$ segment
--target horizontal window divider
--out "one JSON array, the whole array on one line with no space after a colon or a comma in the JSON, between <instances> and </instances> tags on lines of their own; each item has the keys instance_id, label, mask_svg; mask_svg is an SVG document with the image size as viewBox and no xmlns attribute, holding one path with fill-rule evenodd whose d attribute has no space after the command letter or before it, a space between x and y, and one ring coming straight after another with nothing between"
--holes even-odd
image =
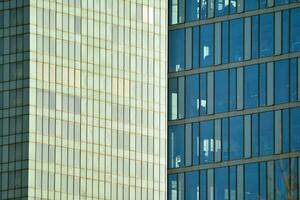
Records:
<instances>
[{"instance_id":1,"label":"horizontal window divider","mask_svg":"<svg viewBox=\"0 0 300 200\"><path fill-rule=\"evenodd\" d=\"M293 52L295 53L290 53L274 56L272 56L261 58L249 60L238 62L230 63L219 65L215 65L208 67L198 68L190 70L185 70L177 72L174 72L168 73L168 78L173 78L190 75L202 73L210 72L227 69L236 68L250 65L261 64L270 62L274 62L280 60L295 58L300 57L300 52Z\"/></svg>"},{"instance_id":2,"label":"horizontal window divider","mask_svg":"<svg viewBox=\"0 0 300 200\"><path fill-rule=\"evenodd\" d=\"M168 26L168 30L170 31L179 29L202 25L207 24L220 22L234 19L247 17L274 12L300 7L300 3L298 2L294 2L296 3L292 3L284 5L272 7L269 7L246 12L228 15L218 17L208 18L210 19L197 20L190 22L183 23L171 25Z\"/></svg>"},{"instance_id":3,"label":"horizontal window divider","mask_svg":"<svg viewBox=\"0 0 300 200\"><path fill-rule=\"evenodd\" d=\"M300 107L300 103L299 101L297 102L293 102L281 104L276 105L259 107L250 109L240 110L222 113L220 113L209 115L201 116L185 119L176 120L168 121L168 126L179 125L183 124L187 124L196 122L207 121L212 120L225 118L243 115L247 115L252 114L266 112L279 110L291 108Z\"/></svg>"},{"instance_id":4,"label":"horizontal window divider","mask_svg":"<svg viewBox=\"0 0 300 200\"><path fill-rule=\"evenodd\" d=\"M277 154L257 157L238 159L240 160L235 160L219 162L215 163L203 164L187 167L178 168L170 169L167 170L167 174L183 173L193 171L200 170L213 169L221 167L227 167L246 164L252 163L263 162L278 160L281 159L296 158L300 156L300 152L289 152L291 153Z\"/></svg>"}]
</instances>

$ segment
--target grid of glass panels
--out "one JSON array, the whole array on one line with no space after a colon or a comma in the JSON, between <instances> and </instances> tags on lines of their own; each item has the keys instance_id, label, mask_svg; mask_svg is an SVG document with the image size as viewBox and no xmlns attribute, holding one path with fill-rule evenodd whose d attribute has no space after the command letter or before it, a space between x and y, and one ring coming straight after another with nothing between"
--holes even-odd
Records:
<instances>
[{"instance_id":1,"label":"grid of glass panels","mask_svg":"<svg viewBox=\"0 0 300 200\"><path fill-rule=\"evenodd\" d=\"M29 1L1 1L0 4L0 199L26 199L28 192L28 143L29 95L29 7Z\"/></svg>"},{"instance_id":2,"label":"grid of glass panels","mask_svg":"<svg viewBox=\"0 0 300 200\"><path fill-rule=\"evenodd\" d=\"M124 0L42 0L31 0L30 5L30 109L29 160L29 199L166 199L166 77L167 69L166 64L167 2L159 0L152 1Z\"/></svg>"}]
</instances>

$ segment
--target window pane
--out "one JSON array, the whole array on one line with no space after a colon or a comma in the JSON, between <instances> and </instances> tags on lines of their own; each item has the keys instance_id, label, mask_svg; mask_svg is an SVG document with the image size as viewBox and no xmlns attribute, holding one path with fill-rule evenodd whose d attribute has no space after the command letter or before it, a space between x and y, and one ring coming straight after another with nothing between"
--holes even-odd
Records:
<instances>
[{"instance_id":1,"label":"window pane","mask_svg":"<svg viewBox=\"0 0 300 200\"><path fill-rule=\"evenodd\" d=\"M228 63L229 47L229 23L228 21L224 21L223 23L222 21L222 62L223 64Z\"/></svg>"},{"instance_id":2,"label":"window pane","mask_svg":"<svg viewBox=\"0 0 300 200\"><path fill-rule=\"evenodd\" d=\"M241 116L236 116L238 117L234 117L230 118L230 160L242 158L243 156L243 128L243 117Z\"/></svg>"},{"instance_id":3,"label":"window pane","mask_svg":"<svg viewBox=\"0 0 300 200\"><path fill-rule=\"evenodd\" d=\"M206 19L207 17L207 0L202 0L200 1L201 7L201 19Z\"/></svg>"},{"instance_id":4,"label":"window pane","mask_svg":"<svg viewBox=\"0 0 300 200\"><path fill-rule=\"evenodd\" d=\"M169 140L168 144L170 145L168 146L169 152L169 168L176 168L184 166L184 161L185 163L184 156L184 151L185 147L184 142L184 126L182 125L179 125L175 126L169 127L168 140Z\"/></svg>"},{"instance_id":5,"label":"window pane","mask_svg":"<svg viewBox=\"0 0 300 200\"><path fill-rule=\"evenodd\" d=\"M258 103L258 66L256 65L252 66L245 67L245 89L245 108L252 108L257 107Z\"/></svg>"},{"instance_id":6,"label":"window pane","mask_svg":"<svg viewBox=\"0 0 300 200\"><path fill-rule=\"evenodd\" d=\"M186 76L186 116L187 118L191 117L198 116L199 112L199 75L198 74L194 75Z\"/></svg>"},{"instance_id":7,"label":"window pane","mask_svg":"<svg viewBox=\"0 0 300 200\"><path fill-rule=\"evenodd\" d=\"M245 11L248 11L258 9L258 6L259 0L245 0Z\"/></svg>"},{"instance_id":8,"label":"window pane","mask_svg":"<svg viewBox=\"0 0 300 200\"><path fill-rule=\"evenodd\" d=\"M199 7L199 0L186 0L186 22L192 21L198 19L199 19L200 10Z\"/></svg>"},{"instance_id":9,"label":"window pane","mask_svg":"<svg viewBox=\"0 0 300 200\"><path fill-rule=\"evenodd\" d=\"M253 16L252 19L252 59L257 58L258 56L258 50L259 44L258 46L259 37L258 20L258 16Z\"/></svg>"},{"instance_id":10,"label":"window pane","mask_svg":"<svg viewBox=\"0 0 300 200\"><path fill-rule=\"evenodd\" d=\"M260 84L260 106L262 106L266 105L266 86L267 88L266 81L266 64L260 64L260 82L259 80Z\"/></svg>"},{"instance_id":11,"label":"window pane","mask_svg":"<svg viewBox=\"0 0 300 200\"><path fill-rule=\"evenodd\" d=\"M258 156L259 144L258 126L258 114L253 114L251 120L252 123L251 124L252 140L252 156Z\"/></svg>"},{"instance_id":12,"label":"window pane","mask_svg":"<svg viewBox=\"0 0 300 200\"><path fill-rule=\"evenodd\" d=\"M205 25L201 26L200 41L201 48L200 57L200 66L203 67L208 66L213 64L213 60L214 44L214 25L212 24L207 24L209 25Z\"/></svg>"},{"instance_id":13,"label":"window pane","mask_svg":"<svg viewBox=\"0 0 300 200\"><path fill-rule=\"evenodd\" d=\"M298 76L297 67L297 60L298 59L294 58L290 60L290 101L297 101L297 80Z\"/></svg>"},{"instance_id":14,"label":"window pane","mask_svg":"<svg viewBox=\"0 0 300 200\"><path fill-rule=\"evenodd\" d=\"M213 121L208 121L204 122L200 122L200 163L204 163L211 162L213 161L214 151L214 140L213 125Z\"/></svg>"},{"instance_id":15,"label":"window pane","mask_svg":"<svg viewBox=\"0 0 300 200\"><path fill-rule=\"evenodd\" d=\"M230 111L235 110L236 108L236 69L230 69L230 87L229 85L230 89L229 88L230 95Z\"/></svg>"},{"instance_id":16,"label":"window pane","mask_svg":"<svg viewBox=\"0 0 300 200\"><path fill-rule=\"evenodd\" d=\"M259 191L259 177L258 164L256 163L252 164L246 164L245 167L245 200L250 200L259 199L259 195L258 197Z\"/></svg>"},{"instance_id":17,"label":"window pane","mask_svg":"<svg viewBox=\"0 0 300 200\"><path fill-rule=\"evenodd\" d=\"M266 166L266 162L262 162L261 164L260 162L260 186L259 184L260 190L259 188L260 195L260 199L263 200L267 200L267 194L266 196L267 188L267 182L266 178L267 180Z\"/></svg>"},{"instance_id":18,"label":"window pane","mask_svg":"<svg viewBox=\"0 0 300 200\"><path fill-rule=\"evenodd\" d=\"M199 199L199 171L195 171L193 172L189 172L185 174L185 199L191 199L195 200Z\"/></svg>"},{"instance_id":19,"label":"window pane","mask_svg":"<svg viewBox=\"0 0 300 200\"><path fill-rule=\"evenodd\" d=\"M170 31L169 34L169 71L171 72L183 70L184 68L185 42L185 30L177 30L175 31Z\"/></svg>"},{"instance_id":20,"label":"window pane","mask_svg":"<svg viewBox=\"0 0 300 200\"><path fill-rule=\"evenodd\" d=\"M227 137L229 137L228 133L229 135L228 118L224 118L223 120L222 118L222 141L221 145L222 151L222 161L228 160L229 158L229 143L228 145L229 138Z\"/></svg>"},{"instance_id":21,"label":"window pane","mask_svg":"<svg viewBox=\"0 0 300 200\"><path fill-rule=\"evenodd\" d=\"M236 10L237 4L236 0L230 0L230 14L232 14L236 13Z\"/></svg>"},{"instance_id":22,"label":"window pane","mask_svg":"<svg viewBox=\"0 0 300 200\"><path fill-rule=\"evenodd\" d=\"M195 165L199 164L199 157L200 145L199 141L200 143L199 132L199 123L193 123L192 127L193 133L193 165Z\"/></svg>"},{"instance_id":23,"label":"window pane","mask_svg":"<svg viewBox=\"0 0 300 200\"><path fill-rule=\"evenodd\" d=\"M275 0L275 5L280 5L289 3L289 0Z\"/></svg>"},{"instance_id":24,"label":"window pane","mask_svg":"<svg viewBox=\"0 0 300 200\"><path fill-rule=\"evenodd\" d=\"M243 47L244 41L243 42L244 31L243 18L239 19L231 20L230 23L230 61L232 62L239 61L243 60L243 54L244 45Z\"/></svg>"},{"instance_id":25,"label":"window pane","mask_svg":"<svg viewBox=\"0 0 300 200\"><path fill-rule=\"evenodd\" d=\"M290 151L289 146L290 137L289 130L290 126L289 128L290 120L290 114L289 109L284 109L282 113L282 131L283 139L282 137L283 152L286 153Z\"/></svg>"},{"instance_id":26,"label":"window pane","mask_svg":"<svg viewBox=\"0 0 300 200\"><path fill-rule=\"evenodd\" d=\"M298 9L292 9L291 12L291 25L290 23L291 29L291 39L290 44L291 52L299 51L300 49L300 25L299 21L300 17L300 8L296 8Z\"/></svg>"},{"instance_id":27,"label":"window pane","mask_svg":"<svg viewBox=\"0 0 300 200\"><path fill-rule=\"evenodd\" d=\"M229 1L227 0L215 0L215 16L222 16L228 14L228 7Z\"/></svg>"},{"instance_id":28,"label":"window pane","mask_svg":"<svg viewBox=\"0 0 300 200\"><path fill-rule=\"evenodd\" d=\"M269 155L273 153L274 145L274 136L273 138L274 132L274 116L273 112L266 112L260 114L260 155Z\"/></svg>"},{"instance_id":29,"label":"window pane","mask_svg":"<svg viewBox=\"0 0 300 200\"><path fill-rule=\"evenodd\" d=\"M207 182L206 170L200 170L200 198L201 200L203 199L205 200L207 196L206 188Z\"/></svg>"},{"instance_id":30,"label":"window pane","mask_svg":"<svg viewBox=\"0 0 300 200\"><path fill-rule=\"evenodd\" d=\"M221 70L223 71L219 71L215 72L215 111L216 113L220 112L224 112L228 111L228 70Z\"/></svg>"},{"instance_id":31,"label":"window pane","mask_svg":"<svg viewBox=\"0 0 300 200\"><path fill-rule=\"evenodd\" d=\"M274 24L273 13L268 14L260 15L260 57L262 57L269 56L273 54L274 44Z\"/></svg>"},{"instance_id":32,"label":"window pane","mask_svg":"<svg viewBox=\"0 0 300 200\"><path fill-rule=\"evenodd\" d=\"M287 60L283 60L275 62L275 102L276 104L288 102L289 100L289 61Z\"/></svg>"},{"instance_id":33,"label":"window pane","mask_svg":"<svg viewBox=\"0 0 300 200\"><path fill-rule=\"evenodd\" d=\"M206 73L202 73L204 74L200 74L200 113L201 115L205 115L206 114L207 106L207 78Z\"/></svg>"},{"instance_id":34,"label":"window pane","mask_svg":"<svg viewBox=\"0 0 300 200\"><path fill-rule=\"evenodd\" d=\"M172 120L177 119L177 112L178 104L177 106L178 98L178 93L177 78L173 78L175 79L169 79L169 94L168 102L169 100L168 107L169 107L168 112L169 120Z\"/></svg>"},{"instance_id":35,"label":"window pane","mask_svg":"<svg viewBox=\"0 0 300 200\"><path fill-rule=\"evenodd\" d=\"M283 10L282 23L282 38L283 42L282 40L283 50L282 48L283 53L288 53L289 51L289 33L290 29L289 24L290 22L289 21L290 13L289 15L289 10L285 10L284 12Z\"/></svg>"},{"instance_id":36,"label":"window pane","mask_svg":"<svg viewBox=\"0 0 300 200\"><path fill-rule=\"evenodd\" d=\"M237 192L236 183L237 182L236 177L237 179L236 174L236 168L237 167L233 166L231 167L230 168L230 178L229 182L230 186L230 199L232 200L236 200L236 196Z\"/></svg>"},{"instance_id":37,"label":"window pane","mask_svg":"<svg viewBox=\"0 0 300 200\"><path fill-rule=\"evenodd\" d=\"M291 151L299 151L300 149L300 115L300 108L295 108L291 109L291 124L290 122L291 129L290 127L291 133Z\"/></svg>"},{"instance_id":38,"label":"window pane","mask_svg":"<svg viewBox=\"0 0 300 200\"><path fill-rule=\"evenodd\" d=\"M289 160L287 159L283 160L276 160L275 163L275 199L278 200L286 199L290 199L288 196L288 192L290 187L289 184L290 184L289 181Z\"/></svg>"},{"instance_id":39,"label":"window pane","mask_svg":"<svg viewBox=\"0 0 300 200\"><path fill-rule=\"evenodd\" d=\"M199 68L199 47L200 49L199 44L200 46L199 42L200 38L199 39L200 33L199 34L200 30L199 32L200 29L198 25L197 27L193 27L193 43L192 41L193 45L193 68Z\"/></svg>"},{"instance_id":40,"label":"window pane","mask_svg":"<svg viewBox=\"0 0 300 200\"><path fill-rule=\"evenodd\" d=\"M228 178L229 180L228 172L228 168L226 167L222 168L216 168L215 171L215 200L222 200L229 199L229 193Z\"/></svg>"},{"instance_id":41,"label":"window pane","mask_svg":"<svg viewBox=\"0 0 300 200\"><path fill-rule=\"evenodd\" d=\"M173 175L168 175L168 199L173 200L177 200L177 174L171 174Z\"/></svg>"}]
</instances>

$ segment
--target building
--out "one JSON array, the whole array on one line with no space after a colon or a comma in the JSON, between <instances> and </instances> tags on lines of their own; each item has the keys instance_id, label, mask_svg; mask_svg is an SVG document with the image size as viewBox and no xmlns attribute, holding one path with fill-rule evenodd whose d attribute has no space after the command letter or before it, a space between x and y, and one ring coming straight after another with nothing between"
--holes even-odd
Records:
<instances>
[{"instance_id":1,"label":"building","mask_svg":"<svg viewBox=\"0 0 300 200\"><path fill-rule=\"evenodd\" d=\"M295 0L169 0L169 17L168 98L168 200L192 200L235 199L239 200L266 199L300 199L300 37L300 2Z\"/></svg>"},{"instance_id":2,"label":"building","mask_svg":"<svg viewBox=\"0 0 300 200\"><path fill-rule=\"evenodd\" d=\"M167 1L156 0L0 0L0 199L156 199L166 200L166 141L167 119L166 115L167 91Z\"/></svg>"}]
</instances>

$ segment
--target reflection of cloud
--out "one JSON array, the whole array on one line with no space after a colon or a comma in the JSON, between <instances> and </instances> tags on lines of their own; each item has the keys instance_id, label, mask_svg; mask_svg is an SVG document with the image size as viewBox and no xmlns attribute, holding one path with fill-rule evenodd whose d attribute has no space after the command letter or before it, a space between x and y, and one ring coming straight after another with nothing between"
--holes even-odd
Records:
<instances>
[{"instance_id":1,"label":"reflection of cloud","mask_svg":"<svg viewBox=\"0 0 300 200\"><path fill-rule=\"evenodd\" d=\"M206 109L206 100L201 100L201 107L205 107Z\"/></svg>"},{"instance_id":2,"label":"reflection of cloud","mask_svg":"<svg viewBox=\"0 0 300 200\"><path fill-rule=\"evenodd\" d=\"M204 59L209 56L209 46L204 46L203 49L203 59Z\"/></svg>"}]
</instances>

